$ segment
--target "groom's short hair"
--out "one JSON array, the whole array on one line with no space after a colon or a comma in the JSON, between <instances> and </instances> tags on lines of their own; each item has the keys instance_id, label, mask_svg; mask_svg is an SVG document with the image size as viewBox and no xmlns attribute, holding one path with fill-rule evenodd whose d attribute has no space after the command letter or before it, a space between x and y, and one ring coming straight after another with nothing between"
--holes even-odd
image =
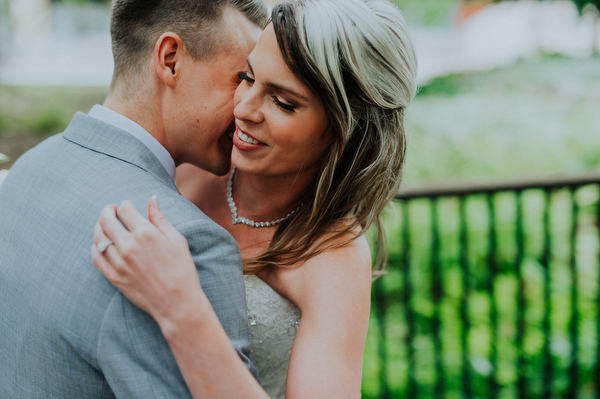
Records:
<instances>
[{"instance_id":1,"label":"groom's short hair","mask_svg":"<svg viewBox=\"0 0 600 399\"><path fill-rule=\"evenodd\" d=\"M211 56L222 46L221 39L225 37L219 24L225 7L231 6L245 14L247 18L262 28L266 25L268 14L264 0L113 0L110 28L114 61L114 71L113 78L135 71L139 71L152 52L157 39L165 32L174 32L180 36L186 48L194 59L205 59Z\"/></svg>"}]
</instances>

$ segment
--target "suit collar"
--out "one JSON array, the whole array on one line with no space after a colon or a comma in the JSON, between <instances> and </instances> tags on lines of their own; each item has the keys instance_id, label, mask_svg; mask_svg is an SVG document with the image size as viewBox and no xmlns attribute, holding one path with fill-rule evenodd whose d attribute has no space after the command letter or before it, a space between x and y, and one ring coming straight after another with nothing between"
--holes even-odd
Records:
<instances>
[{"instance_id":1,"label":"suit collar","mask_svg":"<svg viewBox=\"0 0 600 399\"><path fill-rule=\"evenodd\" d=\"M100 120L126 131L139 140L156 156L168 172L173 180L175 180L176 166L174 161L171 155L163 145L145 129L140 125L127 117L101 105L95 104L87 115Z\"/></svg>"},{"instance_id":2,"label":"suit collar","mask_svg":"<svg viewBox=\"0 0 600 399\"><path fill-rule=\"evenodd\" d=\"M177 190L176 186L171 177L159 160L143 143L126 131L82 113L78 111L64 133L64 138L78 145L137 166L156 176L160 180L174 189Z\"/></svg>"}]
</instances>

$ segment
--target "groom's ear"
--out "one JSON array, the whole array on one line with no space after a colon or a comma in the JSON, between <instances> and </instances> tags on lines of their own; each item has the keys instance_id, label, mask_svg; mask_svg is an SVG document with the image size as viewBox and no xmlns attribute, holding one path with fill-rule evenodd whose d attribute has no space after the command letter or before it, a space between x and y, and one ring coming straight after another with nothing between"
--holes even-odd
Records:
<instances>
[{"instance_id":1,"label":"groom's ear","mask_svg":"<svg viewBox=\"0 0 600 399\"><path fill-rule=\"evenodd\" d=\"M175 86L176 81L179 75L179 70L181 63L184 50L183 43L180 37L176 33L168 32L162 35L157 41L153 52L154 66L159 79L166 85L171 88Z\"/></svg>"}]
</instances>

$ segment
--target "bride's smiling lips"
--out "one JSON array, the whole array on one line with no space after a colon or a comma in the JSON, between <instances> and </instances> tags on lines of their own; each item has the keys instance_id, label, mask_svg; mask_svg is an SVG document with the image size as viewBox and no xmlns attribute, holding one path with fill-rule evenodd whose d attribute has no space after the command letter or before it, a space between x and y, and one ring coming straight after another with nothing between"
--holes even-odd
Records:
<instances>
[{"instance_id":1,"label":"bride's smiling lips","mask_svg":"<svg viewBox=\"0 0 600 399\"><path fill-rule=\"evenodd\" d=\"M255 138L250 135L246 132L242 130L237 126L236 130L233 135L233 142L234 146L243 151L249 151L265 146L265 144L259 141Z\"/></svg>"}]
</instances>

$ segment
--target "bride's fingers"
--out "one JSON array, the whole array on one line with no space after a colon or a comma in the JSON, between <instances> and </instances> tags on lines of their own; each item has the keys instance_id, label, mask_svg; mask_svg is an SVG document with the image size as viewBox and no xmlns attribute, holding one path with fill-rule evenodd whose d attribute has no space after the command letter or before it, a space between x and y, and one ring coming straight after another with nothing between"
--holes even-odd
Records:
<instances>
[{"instance_id":1,"label":"bride's fingers","mask_svg":"<svg viewBox=\"0 0 600 399\"><path fill-rule=\"evenodd\" d=\"M93 244L91 248L92 261L95 266L110 282L114 284L118 282L118 274L113 266L105 257L103 253L100 253L96 244Z\"/></svg>"},{"instance_id":2,"label":"bride's fingers","mask_svg":"<svg viewBox=\"0 0 600 399\"><path fill-rule=\"evenodd\" d=\"M180 249L185 251L188 247L188 243L186 239L169 221L164 215L160 209L157 195L150 198L148 206L148 213L150 222L155 226L173 243L179 246Z\"/></svg>"},{"instance_id":3,"label":"bride's fingers","mask_svg":"<svg viewBox=\"0 0 600 399\"><path fill-rule=\"evenodd\" d=\"M150 198L148 205L148 209L149 221L165 234L173 234L174 232L178 232L172 224L168 220L164 215L160 209L157 195Z\"/></svg>"},{"instance_id":4,"label":"bride's fingers","mask_svg":"<svg viewBox=\"0 0 600 399\"><path fill-rule=\"evenodd\" d=\"M94 244L91 251L93 264L115 285L119 285L128 273L128 269L119 251L116 246L112 244L105 248L102 253L98 247L98 244L110 240L103 231L99 223L96 223L94 230Z\"/></svg>"},{"instance_id":5,"label":"bride's fingers","mask_svg":"<svg viewBox=\"0 0 600 399\"><path fill-rule=\"evenodd\" d=\"M99 223L98 221L94 227L94 244L96 245L105 240L108 240L108 238L104 233Z\"/></svg>"},{"instance_id":6,"label":"bride's fingers","mask_svg":"<svg viewBox=\"0 0 600 399\"><path fill-rule=\"evenodd\" d=\"M123 225L117 218L117 209L115 205L108 205L103 208L98 222L103 232L107 237L110 240L118 247L128 240L130 234Z\"/></svg>"},{"instance_id":7,"label":"bride's fingers","mask_svg":"<svg viewBox=\"0 0 600 399\"><path fill-rule=\"evenodd\" d=\"M117 214L120 219L130 232L134 233L141 232L146 230L151 229L151 225L148 220L137 211L135 207L131 201L127 200L122 202L118 207Z\"/></svg>"},{"instance_id":8,"label":"bride's fingers","mask_svg":"<svg viewBox=\"0 0 600 399\"><path fill-rule=\"evenodd\" d=\"M94 230L94 245L98 254L114 268L118 264L115 260L119 259L120 254L118 252L116 245L111 244L103 249L102 253L98 247L99 244L105 242L112 241L104 232L101 227L99 223L96 223Z\"/></svg>"}]
</instances>

